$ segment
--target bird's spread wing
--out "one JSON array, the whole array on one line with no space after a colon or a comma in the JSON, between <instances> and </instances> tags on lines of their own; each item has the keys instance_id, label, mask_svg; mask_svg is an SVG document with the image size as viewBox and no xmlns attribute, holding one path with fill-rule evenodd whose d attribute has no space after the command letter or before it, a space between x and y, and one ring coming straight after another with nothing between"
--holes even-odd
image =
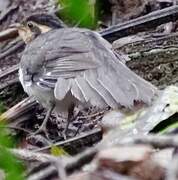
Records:
<instances>
[{"instance_id":1,"label":"bird's spread wing","mask_svg":"<svg viewBox=\"0 0 178 180\"><path fill-rule=\"evenodd\" d=\"M132 107L135 99L146 103L150 102L156 91L155 87L139 77L125 66L111 50L107 42L94 32L76 29L66 29L65 31L61 30L49 36L44 42L48 43L40 48L41 56L43 56L42 61L43 66L33 78L34 83L35 83L42 88L54 88L54 92L55 96L58 100L62 100L69 91L79 100L82 102L88 102L99 107L103 107L108 105L114 108L121 106Z\"/></svg>"}]
</instances>

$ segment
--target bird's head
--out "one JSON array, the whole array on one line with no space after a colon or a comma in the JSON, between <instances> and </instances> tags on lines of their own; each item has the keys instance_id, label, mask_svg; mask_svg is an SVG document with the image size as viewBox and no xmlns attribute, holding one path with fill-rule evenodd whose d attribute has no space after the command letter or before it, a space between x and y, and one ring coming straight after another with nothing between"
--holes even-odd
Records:
<instances>
[{"instance_id":1,"label":"bird's head","mask_svg":"<svg viewBox=\"0 0 178 180\"><path fill-rule=\"evenodd\" d=\"M43 33L45 33L53 29L61 28L65 27L64 23L57 18L56 16L47 14L35 14L28 17L24 20L23 19L22 23L15 24L15 26L18 30L19 36L26 42L24 43L28 43L34 39L38 36Z\"/></svg>"}]
</instances>

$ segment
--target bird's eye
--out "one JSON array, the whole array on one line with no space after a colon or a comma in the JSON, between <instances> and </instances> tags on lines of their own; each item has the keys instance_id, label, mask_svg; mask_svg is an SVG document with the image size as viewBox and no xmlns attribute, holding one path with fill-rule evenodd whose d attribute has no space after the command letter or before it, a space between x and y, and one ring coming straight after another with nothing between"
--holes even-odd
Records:
<instances>
[{"instance_id":1,"label":"bird's eye","mask_svg":"<svg viewBox=\"0 0 178 180\"><path fill-rule=\"evenodd\" d=\"M33 23L32 22L28 22L27 25L30 29L34 27Z\"/></svg>"}]
</instances>

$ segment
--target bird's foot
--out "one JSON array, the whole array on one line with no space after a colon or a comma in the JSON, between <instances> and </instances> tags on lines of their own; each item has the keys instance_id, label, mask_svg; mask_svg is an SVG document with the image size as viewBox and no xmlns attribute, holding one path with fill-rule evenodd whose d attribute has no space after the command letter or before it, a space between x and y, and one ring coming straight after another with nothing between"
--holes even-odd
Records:
<instances>
[{"instance_id":1,"label":"bird's foot","mask_svg":"<svg viewBox=\"0 0 178 180\"><path fill-rule=\"evenodd\" d=\"M51 106L51 107L47 112L46 116L38 130L33 133L33 136L40 133L44 133L47 139L48 138L49 140L49 137L46 126L47 126L47 122L49 118L54 107L55 106Z\"/></svg>"},{"instance_id":2,"label":"bird's foot","mask_svg":"<svg viewBox=\"0 0 178 180\"><path fill-rule=\"evenodd\" d=\"M39 127L33 134L46 133L47 131L46 124L43 124L40 126Z\"/></svg>"},{"instance_id":3,"label":"bird's foot","mask_svg":"<svg viewBox=\"0 0 178 180\"><path fill-rule=\"evenodd\" d=\"M68 129L69 131L69 126L72 121L74 110L75 105L73 104L72 103L68 110L68 118L66 126L63 133L64 137L64 139L68 139L67 138L69 134Z\"/></svg>"},{"instance_id":4,"label":"bird's foot","mask_svg":"<svg viewBox=\"0 0 178 180\"><path fill-rule=\"evenodd\" d=\"M65 141L67 139L68 135L68 133L70 121L68 120L65 128L63 134Z\"/></svg>"}]
</instances>

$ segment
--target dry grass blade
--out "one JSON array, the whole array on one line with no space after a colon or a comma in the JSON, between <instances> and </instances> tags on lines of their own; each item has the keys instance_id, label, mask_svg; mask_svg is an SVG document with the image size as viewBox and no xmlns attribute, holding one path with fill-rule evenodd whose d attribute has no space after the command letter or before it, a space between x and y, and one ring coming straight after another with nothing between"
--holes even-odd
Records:
<instances>
[{"instance_id":1,"label":"dry grass blade","mask_svg":"<svg viewBox=\"0 0 178 180\"><path fill-rule=\"evenodd\" d=\"M33 109L37 103L32 97L28 97L30 98L27 98L17 104L4 113L0 116L0 120L1 122L12 123L15 121L21 121L21 119L29 119L31 114L30 113Z\"/></svg>"},{"instance_id":2,"label":"dry grass blade","mask_svg":"<svg viewBox=\"0 0 178 180\"><path fill-rule=\"evenodd\" d=\"M11 54L15 52L20 48L24 46L24 42L22 41L19 42L15 45L10 48L6 51L0 54L0 59L2 59Z\"/></svg>"},{"instance_id":3,"label":"dry grass blade","mask_svg":"<svg viewBox=\"0 0 178 180\"><path fill-rule=\"evenodd\" d=\"M13 66L4 71L1 72L3 73L0 73L0 79L5 77L12 73L14 73L18 71L18 69L19 65L17 64L18 65L13 65Z\"/></svg>"}]
</instances>

